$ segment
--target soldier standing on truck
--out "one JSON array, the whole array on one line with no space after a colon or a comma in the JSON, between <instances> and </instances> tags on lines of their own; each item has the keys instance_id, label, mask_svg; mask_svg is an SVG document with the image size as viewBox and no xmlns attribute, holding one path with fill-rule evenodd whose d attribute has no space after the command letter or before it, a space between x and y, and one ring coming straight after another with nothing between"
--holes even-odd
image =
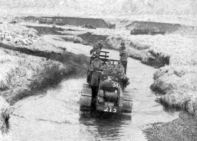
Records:
<instances>
[{"instance_id":1,"label":"soldier standing on truck","mask_svg":"<svg viewBox=\"0 0 197 141\"><path fill-rule=\"evenodd\" d=\"M90 54L94 54L92 53L96 52L94 53L100 55L101 50L103 47L103 43L100 41L99 41L95 44L94 44L93 48L90 52Z\"/></svg>"},{"instance_id":2,"label":"soldier standing on truck","mask_svg":"<svg viewBox=\"0 0 197 141\"><path fill-rule=\"evenodd\" d=\"M98 54L95 55L95 56L91 58L91 63L88 69L88 75L87 82L90 83L91 83L91 80L93 72L102 70L102 61L100 59Z\"/></svg>"},{"instance_id":3,"label":"soldier standing on truck","mask_svg":"<svg viewBox=\"0 0 197 141\"><path fill-rule=\"evenodd\" d=\"M92 59L91 68L94 70L92 71L97 71L95 70L100 71L102 66L102 61L100 59L98 54L95 54L95 56L93 60Z\"/></svg>"},{"instance_id":4,"label":"soldier standing on truck","mask_svg":"<svg viewBox=\"0 0 197 141\"><path fill-rule=\"evenodd\" d=\"M126 50L125 43L123 42L121 42L120 53L119 51L120 55L120 60L124 68L124 72L126 75L127 65L128 54Z\"/></svg>"},{"instance_id":5,"label":"soldier standing on truck","mask_svg":"<svg viewBox=\"0 0 197 141\"><path fill-rule=\"evenodd\" d=\"M102 61L100 59L98 54L97 53L92 61L90 68L90 81L89 81L92 88L92 91L95 91L91 94L93 94L92 96L93 100L95 100L97 93L99 83L101 74L100 70L101 72L102 68Z\"/></svg>"}]
</instances>

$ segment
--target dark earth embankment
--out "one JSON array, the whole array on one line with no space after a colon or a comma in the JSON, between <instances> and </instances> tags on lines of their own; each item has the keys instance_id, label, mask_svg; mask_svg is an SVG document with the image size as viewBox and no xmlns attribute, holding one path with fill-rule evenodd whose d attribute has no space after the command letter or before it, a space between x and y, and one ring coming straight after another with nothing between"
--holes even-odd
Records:
<instances>
[{"instance_id":1,"label":"dark earth embankment","mask_svg":"<svg viewBox=\"0 0 197 141\"><path fill-rule=\"evenodd\" d=\"M101 41L105 42L105 40L106 40L108 36L106 35L97 35L90 32L86 32L88 33L80 34L77 36L80 37L86 42L87 42L88 45L92 45L99 41Z\"/></svg>"},{"instance_id":2,"label":"dark earth embankment","mask_svg":"<svg viewBox=\"0 0 197 141\"><path fill-rule=\"evenodd\" d=\"M145 35L149 34L152 35L161 34L172 33L176 31L183 26L179 24L164 23L152 22L139 21L135 21L130 24L126 26L126 29L131 30L131 34L134 35Z\"/></svg>"},{"instance_id":3,"label":"dark earth embankment","mask_svg":"<svg viewBox=\"0 0 197 141\"><path fill-rule=\"evenodd\" d=\"M32 28L33 28L37 30L38 31L38 35L52 35L50 34L55 35L64 35L64 34L60 32L65 30L62 28L53 27L51 28L52 27L42 26L27 26L25 27Z\"/></svg>"},{"instance_id":4,"label":"dark earth embankment","mask_svg":"<svg viewBox=\"0 0 197 141\"><path fill-rule=\"evenodd\" d=\"M113 28L116 26L107 23L107 22L102 19L90 18L86 18L70 17L39 17L30 16L26 17L23 17L22 19L27 22L38 22L42 24L50 24L63 25L67 25L80 26L91 25L92 27L99 28Z\"/></svg>"},{"instance_id":5,"label":"dark earth embankment","mask_svg":"<svg viewBox=\"0 0 197 141\"><path fill-rule=\"evenodd\" d=\"M69 52L58 53L51 51L53 52L46 52L37 50L33 50L21 47L16 47L18 48L12 47L12 46L1 43L0 44L0 48L3 48L15 51L18 51L25 54L41 57L45 57L44 58L53 60L58 61L66 65L70 65L75 68L72 72L74 74L72 75L82 76L84 75L87 69L88 64L89 62L89 58L84 55L81 54L77 55L73 53ZM70 75L72 74L67 74Z\"/></svg>"}]
</instances>

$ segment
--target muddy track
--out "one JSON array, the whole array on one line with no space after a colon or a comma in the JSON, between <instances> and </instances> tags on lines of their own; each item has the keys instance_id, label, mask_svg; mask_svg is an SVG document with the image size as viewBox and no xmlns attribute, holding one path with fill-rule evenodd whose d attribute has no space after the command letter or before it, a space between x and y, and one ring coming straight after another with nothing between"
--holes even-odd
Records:
<instances>
[{"instance_id":1,"label":"muddy track","mask_svg":"<svg viewBox=\"0 0 197 141\"><path fill-rule=\"evenodd\" d=\"M36 96L25 99L15 104L15 109L11 118L11 133L21 140L25 139L32 140L48 140L52 141L59 140L67 140L71 141L80 140L89 141L87 140L95 141L100 140L104 141L115 140L123 140L142 141L146 141L146 139L143 130L147 125L152 123L170 121L174 119L178 115L171 115L164 111L163 110L162 106L155 102L155 96L149 88L149 87L152 82L152 76L155 70L154 68L144 65L137 61L130 58L128 65L128 76L131 82L127 90L133 97L133 108L132 119L129 119L124 116L105 116L94 114L81 113L79 110L79 104L80 92L84 83L86 83L86 79L72 79L62 82L58 88L52 89L45 93L44 93L42 97ZM78 45L71 43L59 41L55 41L56 43L60 42L62 45L67 44L67 50L72 50L73 53L80 52L88 55L89 51L91 47L78 44ZM110 51L110 58L117 59L118 55L117 51Z\"/></svg>"}]
</instances>

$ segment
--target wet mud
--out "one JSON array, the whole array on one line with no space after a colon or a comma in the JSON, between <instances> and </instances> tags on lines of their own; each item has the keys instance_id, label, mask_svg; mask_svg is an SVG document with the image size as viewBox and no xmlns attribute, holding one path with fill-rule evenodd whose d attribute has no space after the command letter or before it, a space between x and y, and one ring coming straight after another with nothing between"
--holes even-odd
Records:
<instances>
[{"instance_id":1,"label":"wet mud","mask_svg":"<svg viewBox=\"0 0 197 141\"><path fill-rule=\"evenodd\" d=\"M14 110L10 121L12 125L10 131L13 135L14 139L22 141L28 139L29 141L40 140L48 140L52 141L59 140L64 140L74 141L78 140L87 141L117 141L121 140L130 141L146 141L147 139L143 131L145 129L151 124L161 122L166 122L171 121L178 117L178 113L171 113L164 111L162 106L155 101L156 95L148 88L152 82L152 76L155 70L154 68L142 64L138 61L129 58L128 69L128 74L131 84L125 89L129 92L133 99L133 111L131 115L109 115L92 112L90 113L84 113L79 110L79 100L83 84L86 83L86 79L72 79L62 82L59 87L50 90L38 96L30 97L19 102L14 105L15 110ZM117 60L118 52L114 51L110 51L110 57ZM72 45L70 49L74 48ZM76 50L77 46L75 46Z\"/></svg>"}]
</instances>

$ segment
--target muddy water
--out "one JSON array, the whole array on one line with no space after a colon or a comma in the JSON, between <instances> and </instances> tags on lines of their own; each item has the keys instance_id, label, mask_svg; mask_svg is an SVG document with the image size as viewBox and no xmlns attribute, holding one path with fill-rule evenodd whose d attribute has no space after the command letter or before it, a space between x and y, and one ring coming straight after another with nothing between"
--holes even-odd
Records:
<instances>
[{"instance_id":1,"label":"muddy water","mask_svg":"<svg viewBox=\"0 0 197 141\"><path fill-rule=\"evenodd\" d=\"M19 141L91 141L131 141L146 141L146 137L143 133L143 129L153 123L160 122L168 122L178 117L178 113L168 113L163 110L162 106L155 102L155 96L149 88L149 87L152 82L152 77L155 69L144 65L137 61L129 58L128 69L128 76L131 83L127 89L133 97L133 113L131 114L131 118L127 115L103 115L96 113L81 113L79 110L79 103L80 93L83 83L85 83L85 79L73 79L62 82L58 88L49 90L45 94L28 98L17 103L14 107L15 109L11 117L11 127L10 131L14 140ZM82 53L87 54L90 48L87 47L86 50L82 50L82 46L67 43L71 45L66 49L76 53ZM118 53L114 51L110 51L110 57L118 60Z\"/></svg>"}]
</instances>

